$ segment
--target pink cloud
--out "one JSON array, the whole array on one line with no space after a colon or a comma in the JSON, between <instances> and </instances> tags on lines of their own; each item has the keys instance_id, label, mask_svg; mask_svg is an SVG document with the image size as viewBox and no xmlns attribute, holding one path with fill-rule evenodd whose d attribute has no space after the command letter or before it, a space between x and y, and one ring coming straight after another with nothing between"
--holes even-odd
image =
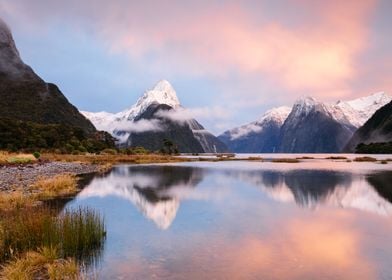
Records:
<instances>
[{"instance_id":1,"label":"pink cloud","mask_svg":"<svg viewBox=\"0 0 392 280\"><path fill-rule=\"evenodd\" d=\"M80 2L73 0L66 3L61 1L28 1L18 0L0 3L6 11L26 20L40 24L46 19L68 18L75 26L86 25L99 35L111 51L125 53L142 65L146 57L153 57L148 67L167 76L172 75L206 76L227 81L234 72L242 82L269 88L275 87L282 92L285 98L289 95L298 96L306 92L323 99L335 99L352 95L352 83L360 77L355 63L368 47L368 26L376 5L376 0L317 1L305 0L284 1L276 11L270 15L269 5L272 1L258 1L257 6L252 3L230 1L212 4L206 1L158 1L119 1L115 3L101 0ZM261 92L240 92L241 96L261 95ZM306 15L300 17L296 14Z\"/></svg>"}]
</instances>

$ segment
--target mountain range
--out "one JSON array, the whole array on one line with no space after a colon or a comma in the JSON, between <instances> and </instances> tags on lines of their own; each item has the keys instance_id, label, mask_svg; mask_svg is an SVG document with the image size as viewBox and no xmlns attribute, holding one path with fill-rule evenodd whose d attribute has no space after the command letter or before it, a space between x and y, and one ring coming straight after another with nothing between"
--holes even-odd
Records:
<instances>
[{"instance_id":1,"label":"mountain range","mask_svg":"<svg viewBox=\"0 0 392 280\"><path fill-rule=\"evenodd\" d=\"M347 144L357 129L363 125L377 110L392 101L392 96L384 92L380 92L368 96L349 101L339 101L335 103L329 103L321 102L311 97L304 97L296 101L292 108L286 107L280 107L268 111L257 121L229 130L218 136L233 152L246 152L255 153L274 152L293 153L340 152Z\"/></svg>"},{"instance_id":2,"label":"mountain range","mask_svg":"<svg viewBox=\"0 0 392 280\"><path fill-rule=\"evenodd\" d=\"M190 153L202 153L227 152L228 150L225 144L209 132L198 122L194 119L180 116L184 109L181 105L174 89L170 83L165 80L161 80L152 89L147 91L137 100L136 104L125 110L114 114L106 112L100 112L96 113L81 111L88 119L90 119L97 129L107 131L117 138L119 145L125 147L132 147L141 146L147 149L154 151L158 150L162 147L163 139L171 140L178 148L179 152Z\"/></svg>"}]
</instances>

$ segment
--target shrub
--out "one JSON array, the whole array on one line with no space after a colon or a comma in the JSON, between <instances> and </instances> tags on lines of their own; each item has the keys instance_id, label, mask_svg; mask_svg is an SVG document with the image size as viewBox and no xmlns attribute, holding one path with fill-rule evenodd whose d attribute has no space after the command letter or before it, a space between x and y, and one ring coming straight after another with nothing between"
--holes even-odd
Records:
<instances>
[{"instance_id":1,"label":"shrub","mask_svg":"<svg viewBox=\"0 0 392 280\"><path fill-rule=\"evenodd\" d=\"M117 154L117 151L114 149L103 149L105 150L101 151L102 154L115 155Z\"/></svg>"},{"instance_id":2,"label":"shrub","mask_svg":"<svg viewBox=\"0 0 392 280\"><path fill-rule=\"evenodd\" d=\"M40 153L36 151L36 152L33 153L33 156L37 159L38 159L42 156L41 155Z\"/></svg>"}]
</instances>

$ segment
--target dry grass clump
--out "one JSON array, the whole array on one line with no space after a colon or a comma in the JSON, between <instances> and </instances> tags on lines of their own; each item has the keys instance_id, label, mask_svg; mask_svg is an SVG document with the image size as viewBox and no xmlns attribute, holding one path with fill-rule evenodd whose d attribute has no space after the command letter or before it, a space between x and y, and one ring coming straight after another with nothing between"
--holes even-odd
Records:
<instances>
[{"instance_id":1,"label":"dry grass clump","mask_svg":"<svg viewBox=\"0 0 392 280\"><path fill-rule=\"evenodd\" d=\"M1 279L48 279L52 280L69 279L78 279L79 275L79 269L75 259L59 259L59 251L54 247L42 247L37 251L29 251L19 258L15 259L4 266L0 274Z\"/></svg>"},{"instance_id":2,"label":"dry grass clump","mask_svg":"<svg viewBox=\"0 0 392 280\"><path fill-rule=\"evenodd\" d=\"M77 184L77 179L74 175L66 174L61 174L51 178L45 178L37 180L32 187L32 189L39 191L40 198L49 198L61 196L65 196L74 194L78 191Z\"/></svg>"},{"instance_id":3,"label":"dry grass clump","mask_svg":"<svg viewBox=\"0 0 392 280\"><path fill-rule=\"evenodd\" d=\"M0 191L0 211L5 211L24 208L33 206L36 202L35 198L33 196L25 194L22 192L18 190L10 193L1 193Z\"/></svg>"},{"instance_id":4,"label":"dry grass clump","mask_svg":"<svg viewBox=\"0 0 392 280\"><path fill-rule=\"evenodd\" d=\"M378 159L371 157L366 156L362 157L358 157L353 160L356 162L376 162L377 160Z\"/></svg>"},{"instance_id":5,"label":"dry grass clump","mask_svg":"<svg viewBox=\"0 0 392 280\"><path fill-rule=\"evenodd\" d=\"M298 163L301 161L295 158L275 158L277 159L272 159L271 162L276 163Z\"/></svg>"}]
</instances>

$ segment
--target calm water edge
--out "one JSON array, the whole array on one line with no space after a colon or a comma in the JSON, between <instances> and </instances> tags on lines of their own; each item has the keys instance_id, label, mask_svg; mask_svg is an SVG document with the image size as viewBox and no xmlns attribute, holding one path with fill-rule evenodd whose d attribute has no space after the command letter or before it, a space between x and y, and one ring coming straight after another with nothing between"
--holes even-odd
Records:
<instances>
[{"instance_id":1,"label":"calm water edge","mask_svg":"<svg viewBox=\"0 0 392 280\"><path fill-rule=\"evenodd\" d=\"M240 162L196 162L176 164L130 165L116 166L111 172L90 179L81 193L73 200L65 204L68 209L86 205L103 213L107 227L107 240L99 261L94 270L99 279L392 279L392 162L388 164L317 160L306 160L300 163Z\"/></svg>"}]
</instances>

